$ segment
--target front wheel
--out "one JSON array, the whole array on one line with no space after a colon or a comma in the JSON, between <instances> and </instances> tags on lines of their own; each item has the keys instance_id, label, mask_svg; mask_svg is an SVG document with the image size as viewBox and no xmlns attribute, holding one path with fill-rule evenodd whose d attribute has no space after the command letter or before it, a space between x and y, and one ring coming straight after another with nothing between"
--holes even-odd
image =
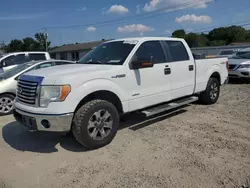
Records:
<instances>
[{"instance_id":1,"label":"front wheel","mask_svg":"<svg viewBox=\"0 0 250 188\"><path fill-rule=\"evenodd\" d=\"M77 141L84 146L90 149L96 149L108 145L112 141L116 134L119 126L119 114L115 106L111 103L107 101L96 99L98 100L93 100L86 103L80 108L76 112L73 120L72 129L73 134Z\"/></svg>"},{"instance_id":2,"label":"front wheel","mask_svg":"<svg viewBox=\"0 0 250 188\"><path fill-rule=\"evenodd\" d=\"M207 87L205 91L201 93L200 97L200 101L205 104L212 104L216 103L219 97L220 93L220 84L218 80L219 79L214 78L210 78L208 82Z\"/></svg>"},{"instance_id":3,"label":"front wheel","mask_svg":"<svg viewBox=\"0 0 250 188\"><path fill-rule=\"evenodd\" d=\"M0 116L11 114L13 111L13 104L15 97L13 95L9 94L2 94L4 95L0 95Z\"/></svg>"}]
</instances>

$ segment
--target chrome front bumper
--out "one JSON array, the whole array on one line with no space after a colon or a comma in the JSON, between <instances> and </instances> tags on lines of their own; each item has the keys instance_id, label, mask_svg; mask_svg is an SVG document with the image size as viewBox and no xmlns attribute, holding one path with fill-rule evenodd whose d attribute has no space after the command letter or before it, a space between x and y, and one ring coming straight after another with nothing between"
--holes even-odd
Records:
<instances>
[{"instance_id":1,"label":"chrome front bumper","mask_svg":"<svg viewBox=\"0 0 250 188\"><path fill-rule=\"evenodd\" d=\"M69 132L71 128L71 125L73 117L73 113L61 114L57 115L41 114L35 114L27 112L25 112L16 108L13 113L14 117L15 117L16 121L28 128L31 131L40 131L59 132Z\"/></svg>"}]
</instances>

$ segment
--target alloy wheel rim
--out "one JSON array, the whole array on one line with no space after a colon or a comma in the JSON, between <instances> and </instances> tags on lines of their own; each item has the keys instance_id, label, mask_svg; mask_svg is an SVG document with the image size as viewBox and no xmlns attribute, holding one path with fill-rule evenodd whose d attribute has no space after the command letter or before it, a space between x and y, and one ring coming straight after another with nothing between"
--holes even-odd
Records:
<instances>
[{"instance_id":1,"label":"alloy wheel rim","mask_svg":"<svg viewBox=\"0 0 250 188\"><path fill-rule=\"evenodd\" d=\"M88 122L87 130L90 137L95 140L102 140L108 136L111 132L113 125L113 120L111 115L107 110L103 110L103 109L94 113L90 118Z\"/></svg>"},{"instance_id":2,"label":"alloy wheel rim","mask_svg":"<svg viewBox=\"0 0 250 188\"><path fill-rule=\"evenodd\" d=\"M210 97L213 101L214 100L216 99L218 95L218 91L219 89L217 84L215 83L214 82L211 86L210 95Z\"/></svg>"},{"instance_id":3,"label":"alloy wheel rim","mask_svg":"<svg viewBox=\"0 0 250 188\"><path fill-rule=\"evenodd\" d=\"M3 97L1 98L0 99L0 113L6 114L12 111L13 107L13 100L11 98L7 97Z\"/></svg>"}]
</instances>

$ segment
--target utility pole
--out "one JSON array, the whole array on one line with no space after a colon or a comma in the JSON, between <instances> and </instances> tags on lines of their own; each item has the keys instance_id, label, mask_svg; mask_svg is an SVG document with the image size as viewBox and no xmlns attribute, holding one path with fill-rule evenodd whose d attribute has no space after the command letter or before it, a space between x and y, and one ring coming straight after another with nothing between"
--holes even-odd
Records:
<instances>
[{"instance_id":1,"label":"utility pole","mask_svg":"<svg viewBox=\"0 0 250 188\"><path fill-rule=\"evenodd\" d=\"M48 52L48 35L47 30L46 28L44 32L45 38L45 42L46 52Z\"/></svg>"}]
</instances>

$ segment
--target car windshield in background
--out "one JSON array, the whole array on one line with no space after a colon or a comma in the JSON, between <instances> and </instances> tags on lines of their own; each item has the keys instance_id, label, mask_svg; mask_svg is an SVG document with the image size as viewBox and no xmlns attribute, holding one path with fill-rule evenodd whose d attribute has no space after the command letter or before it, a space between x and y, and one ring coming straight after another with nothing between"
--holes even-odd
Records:
<instances>
[{"instance_id":1,"label":"car windshield in background","mask_svg":"<svg viewBox=\"0 0 250 188\"><path fill-rule=\"evenodd\" d=\"M116 65L122 65L126 59L127 57L134 47L137 41L114 41L116 42L112 42L104 43L98 46L91 51L79 60L78 63L83 64L97 64Z\"/></svg>"},{"instance_id":2,"label":"car windshield in background","mask_svg":"<svg viewBox=\"0 0 250 188\"><path fill-rule=\"evenodd\" d=\"M250 59L250 51L246 51L244 52L237 52L235 56L231 57L234 59Z\"/></svg>"},{"instance_id":3,"label":"car windshield in background","mask_svg":"<svg viewBox=\"0 0 250 188\"><path fill-rule=\"evenodd\" d=\"M226 51L222 51L221 50L220 55L231 55L235 52L232 50L228 50Z\"/></svg>"},{"instance_id":4,"label":"car windshield in background","mask_svg":"<svg viewBox=\"0 0 250 188\"><path fill-rule=\"evenodd\" d=\"M0 80L11 78L11 77L16 75L17 74L33 65L35 63L25 63L23 64L17 65L17 66L10 69L2 73L0 73Z\"/></svg>"}]
</instances>

